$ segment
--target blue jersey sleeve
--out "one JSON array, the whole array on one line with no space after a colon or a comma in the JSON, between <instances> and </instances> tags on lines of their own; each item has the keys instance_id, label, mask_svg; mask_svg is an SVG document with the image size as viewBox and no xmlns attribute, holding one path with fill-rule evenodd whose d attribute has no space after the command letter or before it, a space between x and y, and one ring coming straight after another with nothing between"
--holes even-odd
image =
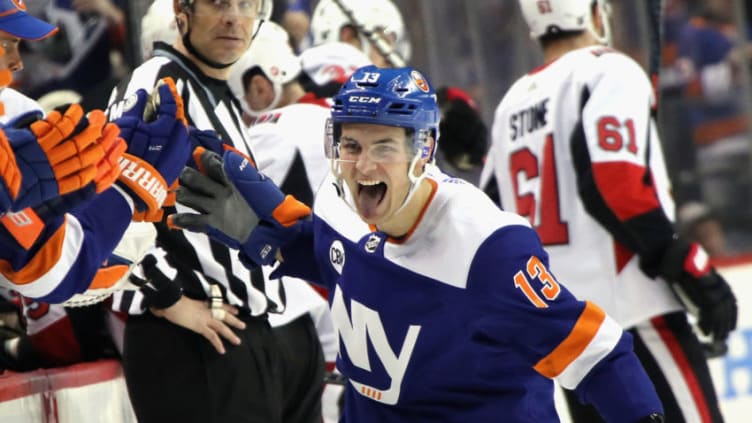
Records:
<instances>
[{"instance_id":1,"label":"blue jersey sleeve","mask_svg":"<svg viewBox=\"0 0 752 423\"><path fill-rule=\"evenodd\" d=\"M320 285L324 285L314 251L314 220L317 219L314 214L313 219L302 221L302 228L300 233L289 243L280 249L283 260L270 277L274 278L281 276L287 276L299 278Z\"/></svg>"},{"instance_id":2,"label":"blue jersey sleeve","mask_svg":"<svg viewBox=\"0 0 752 423\"><path fill-rule=\"evenodd\" d=\"M50 303L58 303L66 300L76 293L85 291L97 272L113 251L131 221L132 213L129 203L116 189L111 188L93 199L90 203L65 216L46 223L44 231L32 248L28 250L20 248L8 239L0 243L0 269L4 277L15 290L27 297ZM4 233L0 237L9 238L8 234Z\"/></svg>"},{"instance_id":3,"label":"blue jersey sleeve","mask_svg":"<svg viewBox=\"0 0 752 423\"><path fill-rule=\"evenodd\" d=\"M549 268L547 256L535 232L526 226L508 226L493 233L479 249L473 261L468 278L468 286L472 294L476 325L474 329L490 342L512 349L537 372L567 388L576 390L582 399L594 405L609 422L633 422L652 413L662 411L655 389L632 351L630 337L595 304L577 300L555 277Z\"/></svg>"}]
</instances>

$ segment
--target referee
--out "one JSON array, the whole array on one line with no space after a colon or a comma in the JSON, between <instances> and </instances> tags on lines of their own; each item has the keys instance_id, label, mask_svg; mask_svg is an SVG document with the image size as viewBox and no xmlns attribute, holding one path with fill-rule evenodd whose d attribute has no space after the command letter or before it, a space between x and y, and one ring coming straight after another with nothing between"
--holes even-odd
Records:
<instances>
[{"instance_id":1,"label":"referee","mask_svg":"<svg viewBox=\"0 0 752 423\"><path fill-rule=\"evenodd\" d=\"M141 264L142 289L138 291L117 294L115 308L130 312L125 331L123 361L128 392L139 422L281 422L281 386L278 348L267 319L267 312L280 312L284 306L279 287L265 280L260 269L249 271L240 263L236 253L204 235L168 229L164 221L157 224L157 245ZM151 89L159 78L169 76L174 79L184 101L185 113L190 125L201 130L215 130L224 143L252 156L244 130L238 102L227 85L231 66L249 46L258 28L271 14L272 0L229 1L195 0L174 0L173 6L180 36L172 45L156 43L152 58L141 65L115 88L109 103L114 104L140 88Z\"/></svg>"}]
</instances>

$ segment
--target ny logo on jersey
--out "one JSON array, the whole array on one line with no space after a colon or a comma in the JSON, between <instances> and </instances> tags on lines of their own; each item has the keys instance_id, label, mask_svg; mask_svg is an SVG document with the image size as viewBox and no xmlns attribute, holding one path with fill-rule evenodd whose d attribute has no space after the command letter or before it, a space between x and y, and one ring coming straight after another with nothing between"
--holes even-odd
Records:
<instances>
[{"instance_id":1,"label":"ny logo on jersey","mask_svg":"<svg viewBox=\"0 0 752 423\"><path fill-rule=\"evenodd\" d=\"M331 305L331 313L336 331L352 364L357 367L366 371L371 372L368 346L371 345L391 381L388 389L381 389L353 380L351 376L349 381L360 394L382 403L392 405L398 403L402 381L413 352L421 327L417 325L410 325L404 337L398 354L393 351L390 345L400 345L396 339L387 339L387 334L378 312L369 308L355 300L350 300L350 311L349 316L342 292L338 284L335 289ZM395 334L391 332L393 338Z\"/></svg>"}]
</instances>

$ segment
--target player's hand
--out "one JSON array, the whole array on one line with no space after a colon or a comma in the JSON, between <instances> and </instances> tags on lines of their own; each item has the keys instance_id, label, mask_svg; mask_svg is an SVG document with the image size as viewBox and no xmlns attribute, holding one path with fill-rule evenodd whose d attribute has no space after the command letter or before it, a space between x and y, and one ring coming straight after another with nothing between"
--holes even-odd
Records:
<instances>
[{"instance_id":1,"label":"player's hand","mask_svg":"<svg viewBox=\"0 0 752 423\"><path fill-rule=\"evenodd\" d=\"M160 221L162 216L162 208L168 196L169 188L177 178L188 160L190 153L190 144L182 100L172 79L166 78L158 82L154 95L158 102L152 116L150 108L154 106L151 98L145 90L139 90L130 98L109 108L111 115L122 115L114 120L121 129L121 135L128 145L128 149L121 159L120 167L122 171L117 183L133 197L138 214L134 215L134 220Z\"/></svg>"},{"instance_id":2,"label":"player's hand","mask_svg":"<svg viewBox=\"0 0 752 423\"><path fill-rule=\"evenodd\" d=\"M699 244L686 242L680 239L674 241L666 253L661 265L661 275L667 279L679 298L690 312L697 316L699 328L707 335L711 335L715 341L724 341L730 332L736 328L738 311L736 299L727 282L709 265L709 257Z\"/></svg>"},{"instance_id":3,"label":"player's hand","mask_svg":"<svg viewBox=\"0 0 752 423\"><path fill-rule=\"evenodd\" d=\"M290 196L285 196L273 182L258 172L248 159L232 151L225 152L223 161L213 152L203 151L198 160L206 175L187 167L181 176L178 202L194 209L201 213L181 213L170 216L170 224L177 227L206 233L228 246L238 249L256 265L271 264L276 260L276 252L297 234L300 219L310 214L310 209Z\"/></svg>"},{"instance_id":4,"label":"player's hand","mask_svg":"<svg viewBox=\"0 0 752 423\"><path fill-rule=\"evenodd\" d=\"M239 345L241 341L231 328L244 329L246 324L236 317L238 313L238 309L227 304L223 304L224 315L221 320L214 317L210 308L206 302L191 299L183 295L176 303L165 309L151 308L152 313L159 317L163 317L171 322L200 334L208 340L220 354L225 354L225 349L220 336L235 345Z\"/></svg>"},{"instance_id":5,"label":"player's hand","mask_svg":"<svg viewBox=\"0 0 752 423\"><path fill-rule=\"evenodd\" d=\"M223 166L225 174L252 209L261 220L258 228L252 232L251 236L247 242L243 244L241 251L255 263L261 265L273 263L277 258L279 249L288 243L301 232L302 224L302 219L309 216L311 212L310 208L290 195L286 195L267 177L258 171L253 163L246 158L232 151L226 151L223 157Z\"/></svg>"},{"instance_id":6,"label":"player's hand","mask_svg":"<svg viewBox=\"0 0 752 423\"><path fill-rule=\"evenodd\" d=\"M95 110L84 116L81 106L73 104L63 113L53 110L45 120L37 120L25 128L7 128L0 132L0 181L0 211L18 211L30 206L36 206L54 198L79 190L94 182L96 192L100 192L107 188L112 181L112 175L119 173L119 168L112 165L112 158L118 156L126 147L117 137L117 127L106 122L106 117L101 111Z\"/></svg>"},{"instance_id":7,"label":"player's hand","mask_svg":"<svg viewBox=\"0 0 752 423\"><path fill-rule=\"evenodd\" d=\"M179 179L180 183L177 193L177 202L202 213L178 213L168 217L168 222L171 226L197 232L206 233L213 238L232 248L239 249L249 238L252 232L259 223L258 217L241 195L234 187L224 174L222 159L219 155L202 147L198 147L194 155L198 167L201 171L188 167L183 170Z\"/></svg>"},{"instance_id":8,"label":"player's hand","mask_svg":"<svg viewBox=\"0 0 752 423\"><path fill-rule=\"evenodd\" d=\"M125 143L119 136L119 129L114 123L107 123L98 142L104 152L104 156L96 165L96 175L93 182L83 188L49 200L33 208L39 217L44 221L60 216L89 201L97 194L110 187L117 179L120 173L119 160L127 147Z\"/></svg>"}]
</instances>

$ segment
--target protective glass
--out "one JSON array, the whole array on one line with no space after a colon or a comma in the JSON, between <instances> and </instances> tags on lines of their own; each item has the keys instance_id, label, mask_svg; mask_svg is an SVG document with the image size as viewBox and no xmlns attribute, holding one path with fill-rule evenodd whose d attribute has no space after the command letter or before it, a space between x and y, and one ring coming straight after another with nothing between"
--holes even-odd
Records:
<instances>
[{"instance_id":1,"label":"protective glass","mask_svg":"<svg viewBox=\"0 0 752 423\"><path fill-rule=\"evenodd\" d=\"M325 145L325 153L327 157L338 162L357 163L363 156L370 162L382 164L399 163L407 163L413 160L417 151L409 145L418 147L424 144L427 136L426 132L420 131L415 134L408 134L406 140L385 139L370 143L363 143L357 140L341 137L341 131L335 131L330 119L327 123L327 131Z\"/></svg>"},{"instance_id":2,"label":"protective glass","mask_svg":"<svg viewBox=\"0 0 752 423\"><path fill-rule=\"evenodd\" d=\"M358 141L345 138L336 143L337 153L337 159L342 162L346 162L355 163L364 156L371 162L384 164L387 163L404 163L409 162L412 158L406 150L404 141L392 140L385 140L365 145Z\"/></svg>"},{"instance_id":3,"label":"protective glass","mask_svg":"<svg viewBox=\"0 0 752 423\"><path fill-rule=\"evenodd\" d=\"M195 0L195 13L200 14L214 16L220 16L233 15L245 18L258 18L262 13L261 7L262 5L262 0Z\"/></svg>"}]
</instances>

